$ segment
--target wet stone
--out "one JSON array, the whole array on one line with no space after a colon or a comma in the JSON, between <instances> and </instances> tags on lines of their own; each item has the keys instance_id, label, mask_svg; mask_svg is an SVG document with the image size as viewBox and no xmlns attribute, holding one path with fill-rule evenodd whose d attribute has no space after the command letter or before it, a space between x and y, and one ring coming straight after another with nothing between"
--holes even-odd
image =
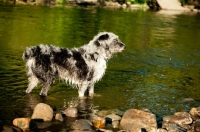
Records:
<instances>
[{"instance_id":1,"label":"wet stone","mask_svg":"<svg viewBox=\"0 0 200 132\"><path fill-rule=\"evenodd\" d=\"M165 128L170 132L185 132L187 131L183 128L174 123L167 123L163 124L163 127L161 128Z\"/></svg>"},{"instance_id":2,"label":"wet stone","mask_svg":"<svg viewBox=\"0 0 200 132\"><path fill-rule=\"evenodd\" d=\"M113 122L112 120L112 127L115 128L119 128L119 121L118 120L114 120Z\"/></svg>"},{"instance_id":3,"label":"wet stone","mask_svg":"<svg viewBox=\"0 0 200 132\"><path fill-rule=\"evenodd\" d=\"M194 125L194 129L196 132L200 132L200 120L197 120Z\"/></svg>"},{"instance_id":4,"label":"wet stone","mask_svg":"<svg viewBox=\"0 0 200 132\"><path fill-rule=\"evenodd\" d=\"M1 132L22 132L24 131L20 128L15 126L4 126L3 129L5 129Z\"/></svg>"},{"instance_id":5,"label":"wet stone","mask_svg":"<svg viewBox=\"0 0 200 132\"><path fill-rule=\"evenodd\" d=\"M98 129L106 127L105 126L106 122L105 118L101 117L97 117L99 118L96 118L92 120L94 127Z\"/></svg>"},{"instance_id":6,"label":"wet stone","mask_svg":"<svg viewBox=\"0 0 200 132\"><path fill-rule=\"evenodd\" d=\"M184 125L191 124L193 120L192 119L190 116L190 114L186 112L177 112L173 115L175 115L175 117L171 118L169 122L178 124L179 125Z\"/></svg>"},{"instance_id":7,"label":"wet stone","mask_svg":"<svg viewBox=\"0 0 200 132\"><path fill-rule=\"evenodd\" d=\"M121 117L115 114L109 114L111 115L107 115L106 118L109 118L113 121L117 120L121 120Z\"/></svg>"},{"instance_id":8,"label":"wet stone","mask_svg":"<svg viewBox=\"0 0 200 132\"><path fill-rule=\"evenodd\" d=\"M71 108L67 108L66 110L62 111L62 113L69 117L77 117L78 116L78 112L77 108L73 107L69 107Z\"/></svg>"},{"instance_id":9,"label":"wet stone","mask_svg":"<svg viewBox=\"0 0 200 132\"><path fill-rule=\"evenodd\" d=\"M159 129L158 128L156 132L168 132L166 129L160 128Z\"/></svg>"},{"instance_id":10,"label":"wet stone","mask_svg":"<svg viewBox=\"0 0 200 132\"><path fill-rule=\"evenodd\" d=\"M14 125L24 130L29 130L29 126L31 119L29 118L17 118L13 120L13 125Z\"/></svg>"},{"instance_id":11,"label":"wet stone","mask_svg":"<svg viewBox=\"0 0 200 132\"><path fill-rule=\"evenodd\" d=\"M193 120L200 119L200 107L196 107L198 108L192 108L189 113L191 114L191 116L195 119Z\"/></svg>"},{"instance_id":12,"label":"wet stone","mask_svg":"<svg viewBox=\"0 0 200 132\"><path fill-rule=\"evenodd\" d=\"M184 98L183 101L185 103L190 102L194 102L195 100L191 98Z\"/></svg>"},{"instance_id":13,"label":"wet stone","mask_svg":"<svg viewBox=\"0 0 200 132\"><path fill-rule=\"evenodd\" d=\"M170 120L171 119L175 117L176 116L170 115L166 116L164 116L163 119L164 122L169 122Z\"/></svg>"},{"instance_id":14,"label":"wet stone","mask_svg":"<svg viewBox=\"0 0 200 132\"><path fill-rule=\"evenodd\" d=\"M32 119L43 119L45 121L51 121L53 117L53 109L48 105L43 103L39 103L39 105L38 103L34 109L33 114L31 118Z\"/></svg>"},{"instance_id":15,"label":"wet stone","mask_svg":"<svg viewBox=\"0 0 200 132\"><path fill-rule=\"evenodd\" d=\"M53 123L51 121L39 122L35 121L36 125L37 125L38 129L44 129L49 127L52 126Z\"/></svg>"},{"instance_id":16,"label":"wet stone","mask_svg":"<svg viewBox=\"0 0 200 132\"><path fill-rule=\"evenodd\" d=\"M186 112L177 112L173 114L175 115L173 116L181 117L179 116L184 117L190 117L190 114Z\"/></svg>"},{"instance_id":17,"label":"wet stone","mask_svg":"<svg viewBox=\"0 0 200 132\"><path fill-rule=\"evenodd\" d=\"M105 117L106 115L111 114L109 112L105 110L100 110L102 111L99 111L95 114L101 117Z\"/></svg>"},{"instance_id":18,"label":"wet stone","mask_svg":"<svg viewBox=\"0 0 200 132\"><path fill-rule=\"evenodd\" d=\"M61 121L62 122L64 120L62 114L61 113L57 113L55 116L55 120Z\"/></svg>"},{"instance_id":19,"label":"wet stone","mask_svg":"<svg viewBox=\"0 0 200 132\"><path fill-rule=\"evenodd\" d=\"M132 109L130 109L126 111L123 116L121 120L120 125L121 129L124 129L130 131L134 131L144 129L149 132L152 132L156 131L157 128L157 124L155 115L151 113L142 111L143 110Z\"/></svg>"}]
</instances>

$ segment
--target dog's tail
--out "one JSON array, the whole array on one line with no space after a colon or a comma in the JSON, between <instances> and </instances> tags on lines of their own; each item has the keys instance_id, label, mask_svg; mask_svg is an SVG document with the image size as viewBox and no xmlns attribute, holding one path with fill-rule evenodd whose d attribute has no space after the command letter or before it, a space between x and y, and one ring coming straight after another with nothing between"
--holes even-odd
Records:
<instances>
[{"instance_id":1,"label":"dog's tail","mask_svg":"<svg viewBox=\"0 0 200 132\"><path fill-rule=\"evenodd\" d=\"M34 56L34 52L36 48L35 46L31 47L27 47L24 52L22 56L22 58L25 62L26 61L30 58Z\"/></svg>"}]
</instances>

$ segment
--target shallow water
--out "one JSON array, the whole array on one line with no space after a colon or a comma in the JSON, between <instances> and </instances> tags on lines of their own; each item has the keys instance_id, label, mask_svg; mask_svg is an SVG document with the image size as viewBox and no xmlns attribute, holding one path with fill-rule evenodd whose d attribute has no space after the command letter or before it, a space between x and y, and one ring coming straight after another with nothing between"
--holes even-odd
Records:
<instances>
[{"instance_id":1,"label":"shallow water","mask_svg":"<svg viewBox=\"0 0 200 132\"><path fill-rule=\"evenodd\" d=\"M27 86L27 79L25 71L25 64L22 60L22 54L25 47L40 44L52 44L63 47L78 47L89 42L99 31L110 31L118 35L119 37L127 46L126 50L119 54L114 56L108 63L108 68L105 75L102 80L95 85L95 95L88 105L95 107L99 110L118 109L125 111L126 109L133 108L141 109L146 108L157 114L164 115L172 114L177 111L188 111L190 108L200 106L200 23L200 15L197 13L186 13L166 11L156 12L137 10L106 9L100 8L73 8L30 6L5 6L0 6L0 101L0 125L10 124L14 118L30 116L35 105L40 102L44 102L53 107L55 112L68 106L70 101L74 106L78 95L77 90L59 80L56 81L48 93L48 97L44 100L40 98L39 94L41 86L37 86L29 97L24 93ZM192 98L196 101L190 102L185 102L184 98Z\"/></svg>"}]
</instances>

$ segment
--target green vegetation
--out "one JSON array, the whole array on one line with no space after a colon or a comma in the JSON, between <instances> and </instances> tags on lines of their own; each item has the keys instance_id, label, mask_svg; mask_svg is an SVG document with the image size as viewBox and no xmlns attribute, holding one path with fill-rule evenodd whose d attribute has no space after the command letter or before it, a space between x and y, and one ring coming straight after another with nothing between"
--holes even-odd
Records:
<instances>
[{"instance_id":1,"label":"green vegetation","mask_svg":"<svg viewBox=\"0 0 200 132\"><path fill-rule=\"evenodd\" d=\"M188 0L179 0L181 3L181 5L185 5L188 4Z\"/></svg>"},{"instance_id":2,"label":"green vegetation","mask_svg":"<svg viewBox=\"0 0 200 132\"><path fill-rule=\"evenodd\" d=\"M127 1L132 3L133 4L143 4L147 2L147 0L127 0Z\"/></svg>"}]
</instances>

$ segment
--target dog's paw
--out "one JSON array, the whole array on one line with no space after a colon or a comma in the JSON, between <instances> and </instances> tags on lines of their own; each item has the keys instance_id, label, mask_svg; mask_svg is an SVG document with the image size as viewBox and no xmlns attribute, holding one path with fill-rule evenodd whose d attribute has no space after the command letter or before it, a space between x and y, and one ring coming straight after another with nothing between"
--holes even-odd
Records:
<instances>
[{"instance_id":1,"label":"dog's paw","mask_svg":"<svg viewBox=\"0 0 200 132\"><path fill-rule=\"evenodd\" d=\"M47 93L40 93L39 95L44 97L47 96Z\"/></svg>"}]
</instances>

